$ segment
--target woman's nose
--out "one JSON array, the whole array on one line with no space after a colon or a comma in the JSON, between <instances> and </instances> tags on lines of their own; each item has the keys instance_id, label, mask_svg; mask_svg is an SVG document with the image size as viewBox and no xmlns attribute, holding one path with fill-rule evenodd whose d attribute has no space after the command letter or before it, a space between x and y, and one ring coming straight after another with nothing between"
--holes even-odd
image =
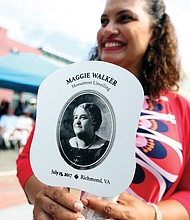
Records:
<instances>
[{"instance_id":1,"label":"woman's nose","mask_svg":"<svg viewBox=\"0 0 190 220\"><path fill-rule=\"evenodd\" d=\"M81 122L80 119L77 119L76 121L76 125L77 123L78 125L82 123Z\"/></svg>"},{"instance_id":2,"label":"woman's nose","mask_svg":"<svg viewBox=\"0 0 190 220\"><path fill-rule=\"evenodd\" d=\"M110 38L116 36L119 32L118 28L113 23L109 23L105 26L107 27L104 27L103 34L105 37Z\"/></svg>"}]
</instances>

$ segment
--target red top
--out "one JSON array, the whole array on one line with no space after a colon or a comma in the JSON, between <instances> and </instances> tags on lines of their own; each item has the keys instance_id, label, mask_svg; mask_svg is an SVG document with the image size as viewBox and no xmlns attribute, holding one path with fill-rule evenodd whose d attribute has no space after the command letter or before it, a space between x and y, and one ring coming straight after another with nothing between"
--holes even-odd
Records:
<instances>
[{"instance_id":1,"label":"red top","mask_svg":"<svg viewBox=\"0 0 190 220\"><path fill-rule=\"evenodd\" d=\"M156 203L162 200L170 199L174 199L180 202L187 210L190 217L190 137L190 103L184 98L177 94L169 92L168 94L152 102L146 96L145 98L144 105L141 114L138 127L136 143L136 170L133 181L130 186L126 191L128 193L147 202L152 202ZM29 152L34 132L34 128L23 151L19 156L17 160L17 175L23 188L27 180L33 173L30 165L29 156Z\"/></svg>"}]
</instances>

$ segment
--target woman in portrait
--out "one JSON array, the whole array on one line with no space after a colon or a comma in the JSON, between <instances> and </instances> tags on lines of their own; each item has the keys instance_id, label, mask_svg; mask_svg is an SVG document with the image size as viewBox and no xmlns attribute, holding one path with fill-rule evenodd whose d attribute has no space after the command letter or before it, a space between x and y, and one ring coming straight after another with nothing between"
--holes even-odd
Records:
<instances>
[{"instance_id":1,"label":"woman in portrait","mask_svg":"<svg viewBox=\"0 0 190 220\"><path fill-rule=\"evenodd\" d=\"M101 159L104 154L105 153L109 143L109 141L104 139L95 133L99 129L102 122L102 116L100 108L96 104L92 103L82 103L75 108L73 112L73 129L75 136L69 139L65 145L66 145L63 150L65 154L65 158L70 165L77 166L81 166L80 169L86 168L87 166L92 165Z\"/></svg>"}]
</instances>

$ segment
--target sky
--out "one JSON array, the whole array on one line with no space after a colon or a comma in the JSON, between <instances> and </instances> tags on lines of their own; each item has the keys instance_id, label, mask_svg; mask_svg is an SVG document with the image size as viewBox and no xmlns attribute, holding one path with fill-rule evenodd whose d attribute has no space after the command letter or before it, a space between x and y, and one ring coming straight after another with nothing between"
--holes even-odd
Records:
<instances>
[{"instance_id":1,"label":"sky","mask_svg":"<svg viewBox=\"0 0 190 220\"><path fill-rule=\"evenodd\" d=\"M8 29L8 37L12 39L37 48L39 47L51 49L62 53L75 59L83 60L88 58L88 54L90 50L96 43L96 33L100 26L100 17L104 7L105 0L26 0L0 0L0 26ZM190 75L189 55L190 45L190 27L189 23L190 19L190 0L165 0L167 12L170 16L175 27L179 42L179 46L183 69Z\"/></svg>"}]
</instances>

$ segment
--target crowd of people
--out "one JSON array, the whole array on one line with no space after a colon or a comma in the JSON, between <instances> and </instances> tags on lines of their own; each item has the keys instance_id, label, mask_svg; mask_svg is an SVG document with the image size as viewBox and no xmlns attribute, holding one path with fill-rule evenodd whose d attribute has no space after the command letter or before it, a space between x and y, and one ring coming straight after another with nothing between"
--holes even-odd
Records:
<instances>
[{"instance_id":1,"label":"crowd of people","mask_svg":"<svg viewBox=\"0 0 190 220\"><path fill-rule=\"evenodd\" d=\"M18 108L12 108L14 107L10 103L5 100L2 100L0 107L1 111L0 120L0 148L3 149L8 149L12 148L17 149L21 152L23 149L27 141L29 135L32 129L34 123L34 119L32 117L32 113L29 108L26 107L21 109L18 111Z\"/></svg>"}]
</instances>

